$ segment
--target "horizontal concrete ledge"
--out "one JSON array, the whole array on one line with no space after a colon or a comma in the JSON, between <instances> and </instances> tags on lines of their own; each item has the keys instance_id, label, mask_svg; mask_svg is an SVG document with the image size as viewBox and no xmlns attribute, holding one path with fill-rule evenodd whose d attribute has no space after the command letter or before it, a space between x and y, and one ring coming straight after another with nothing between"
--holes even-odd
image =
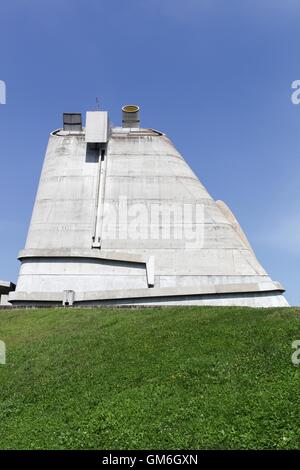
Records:
<instances>
[{"instance_id":1,"label":"horizontal concrete ledge","mask_svg":"<svg viewBox=\"0 0 300 470\"><path fill-rule=\"evenodd\" d=\"M55 250L49 249L50 250L44 249L41 250L37 249L32 249L30 250L21 250L18 256L19 260L49 258L67 258L72 259L81 258L81 259L85 258L97 260L118 261L116 262L133 263L144 264L146 269L148 287L152 287L154 284L155 256L115 251L109 251L94 249L87 250L85 249L59 249Z\"/></svg>"},{"instance_id":2,"label":"horizontal concrete ledge","mask_svg":"<svg viewBox=\"0 0 300 470\"><path fill-rule=\"evenodd\" d=\"M85 302L107 300L141 299L146 298L189 296L235 294L244 294L270 292L280 294L285 291L279 282L261 282L263 283L206 285L195 287L169 288L136 289L126 290L113 290L85 292L75 292L74 302ZM50 292L46 293L40 292L26 293L28 292L11 292L9 296L9 302L63 302L64 292Z\"/></svg>"},{"instance_id":3,"label":"horizontal concrete ledge","mask_svg":"<svg viewBox=\"0 0 300 470\"><path fill-rule=\"evenodd\" d=\"M18 259L21 261L25 259L32 258L86 258L104 260L121 261L126 262L139 263L146 264L149 260L149 255L145 255L133 253L127 253L116 251L108 251L97 249L84 249L64 248L62 249L32 249L22 250L19 252Z\"/></svg>"},{"instance_id":4,"label":"horizontal concrete ledge","mask_svg":"<svg viewBox=\"0 0 300 470\"><path fill-rule=\"evenodd\" d=\"M159 137L161 136L166 138L166 134L162 132L155 129L149 128L130 128L114 127L110 129L110 137L116 137L120 136L123 137L127 135L135 137L136 136L148 136ZM63 136L61 137L70 136L84 136L86 133L86 129L84 126L81 131L76 131L72 130L68 131L65 131L61 128L56 129L49 134L55 136Z\"/></svg>"}]
</instances>

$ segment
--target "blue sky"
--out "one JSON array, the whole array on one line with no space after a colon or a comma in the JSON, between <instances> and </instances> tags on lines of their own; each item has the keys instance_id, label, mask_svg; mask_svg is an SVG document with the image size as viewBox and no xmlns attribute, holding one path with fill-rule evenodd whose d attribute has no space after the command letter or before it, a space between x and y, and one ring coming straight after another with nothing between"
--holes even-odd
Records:
<instances>
[{"instance_id":1,"label":"blue sky","mask_svg":"<svg viewBox=\"0 0 300 470\"><path fill-rule=\"evenodd\" d=\"M299 275L300 271L300 184L300 107L291 103L291 83L300 78L300 2L295 0L24 0L2 0L0 11L0 79L7 83L7 103L0 108L0 279L16 280L18 271L17 253L24 245L49 132L61 126L61 116L64 111L84 111L95 109L95 97L99 96L101 108L109 110L112 122L116 125L120 123L120 106L130 102L141 105L142 125L162 130L168 134L214 198L224 200L230 207L244 229L259 259L274 280L280 280L287 289L286 296L290 303L300 305Z\"/></svg>"}]
</instances>

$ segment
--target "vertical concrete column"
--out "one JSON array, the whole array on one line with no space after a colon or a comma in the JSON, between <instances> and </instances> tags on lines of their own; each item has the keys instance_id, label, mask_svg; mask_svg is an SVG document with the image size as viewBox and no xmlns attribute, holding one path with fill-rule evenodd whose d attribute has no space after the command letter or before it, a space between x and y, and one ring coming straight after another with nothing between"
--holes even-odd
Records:
<instances>
[{"instance_id":1,"label":"vertical concrete column","mask_svg":"<svg viewBox=\"0 0 300 470\"><path fill-rule=\"evenodd\" d=\"M100 146L99 153L99 163L98 168L96 188L95 201L94 232L92 238L92 248L101 248L101 237L103 221L103 211L104 207L105 187L106 176L107 160L107 145L102 145L104 146Z\"/></svg>"}]
</instances>

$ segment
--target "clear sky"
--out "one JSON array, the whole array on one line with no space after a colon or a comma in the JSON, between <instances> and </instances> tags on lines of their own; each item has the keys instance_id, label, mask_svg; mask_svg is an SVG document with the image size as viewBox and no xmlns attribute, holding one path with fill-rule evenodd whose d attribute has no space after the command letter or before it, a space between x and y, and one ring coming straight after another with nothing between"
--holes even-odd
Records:
<instances>
[{"instance_id":1,"label":"clear sky","mask_svg":"<svg viewBox=\"0 0 300 470\"><path fill-rule=\"evenodd\" d=\"M142 125L166 131L214 198L224 200L230 207L244 229L259 259L274 280L282 281L287 290L286 296L290 303L300 305L299 275L300 271L300 107L291 103L291 83L300 78L300 0L2 0L0 10L0 79L7 83L7 103L0 106L0 279L16 281L19 264L16 258L25 241L49 132L61 126L63 111L95 110L95 97L99 96L101 109L109 110L113 124L120 124L120 106L131 102L141 105Z\"/></svg>"}]
</instances>

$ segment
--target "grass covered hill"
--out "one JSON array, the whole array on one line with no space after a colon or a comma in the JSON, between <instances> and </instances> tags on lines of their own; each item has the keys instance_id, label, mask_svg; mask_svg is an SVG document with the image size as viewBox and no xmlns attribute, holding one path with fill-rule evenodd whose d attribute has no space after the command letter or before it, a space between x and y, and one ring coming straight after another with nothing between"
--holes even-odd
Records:
<instances>
[{"instance_id":1,"label":"grass covered hill","mask_svg":"<svg viewBox=\"0 0 300 470\"><path fill-rule=\"evenodd\" d=\"M212 307L171 308L97 309L60 309L0 310L0 339L6 342L7 364L0 366L0 448L5 449L242 449L290 449L300 448L300 369L291 364L292 341L300 339L300 308L263 309Z\"/></svg>"}]
</instances>

